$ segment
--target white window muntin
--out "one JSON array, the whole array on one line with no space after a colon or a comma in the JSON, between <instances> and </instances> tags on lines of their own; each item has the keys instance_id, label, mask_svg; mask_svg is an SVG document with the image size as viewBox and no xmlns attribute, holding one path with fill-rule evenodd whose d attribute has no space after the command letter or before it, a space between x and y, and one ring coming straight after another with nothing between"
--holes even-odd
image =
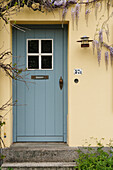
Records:
<instances>
[{"instance_id":1,"label":"white window muntin","mask_svg":"<svg viewBox=\"0 0 113 170\"><path fill-rule=\"evenodd\" d=\"M53 70L53 39L27 39L27 44L26 42L27 48L26 47L27 50L27 70ZM52 53L41 53L41 40L52 40ZM46 56L44 55L48 56L52 56L52 68L50 69L42 69L41 66L41 56ZM28 66L28 56L39 56L39 69L29 69ZM28 41L30 40L38 40L39 42L39 53L28 53Z\"/></svg>"}]
</instances>

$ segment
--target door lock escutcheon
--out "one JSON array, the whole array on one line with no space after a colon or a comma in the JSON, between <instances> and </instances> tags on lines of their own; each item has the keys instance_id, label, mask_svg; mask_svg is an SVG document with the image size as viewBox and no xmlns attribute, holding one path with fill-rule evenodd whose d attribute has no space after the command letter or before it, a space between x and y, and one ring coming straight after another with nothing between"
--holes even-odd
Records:
<instances>
[{"instance_id":1,"label":"door lock escutcheon","mask_svg":"<svg viewBox=\"0 0 113 170\"><path fill-rule=\"evenodd\" d=\"M59 80L60 91L61 89L62 91L63 86L63 82L62 75Z\"/></svg>"}]
</instances>

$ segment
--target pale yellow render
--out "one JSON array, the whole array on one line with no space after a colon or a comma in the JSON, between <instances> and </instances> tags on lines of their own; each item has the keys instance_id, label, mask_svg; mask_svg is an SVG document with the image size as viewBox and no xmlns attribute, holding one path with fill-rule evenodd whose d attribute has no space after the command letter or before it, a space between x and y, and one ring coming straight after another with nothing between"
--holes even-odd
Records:
<instances>
[{"instance_id":1,"label":"pale yellow render","mask_svg":"<svg viewBox=\"0 0 113 170\"><path fill-rule=\"evenodd\" d=\"M111 138L113 138L113 76L113 69L111 66L110 61L109 63L108 70L106 70L104 55L104 51L102 54L102 58L100 66L98 65L97 54L93 55L92 44L90 43L90 48L81 48L80 43L75 42L80 39L80 37L85 35L93 39L96 29L96 25L100 16L104 13L104 9L98 14L98 18L96 21L94 11L90 14L87 28L84 13L84 7L83 7L79 18L78 27L78 31L76 28L76 23L73 30L71 14L71 8L69 9L65 19L65 23L68 24L68 114L67 123L67 142L69 146L79 146L83 144L83 139L89 139L91 136L96 137L99 139L103 137L106 139L105 143ZM2 46L2 50L12 50L12 28L11 24L14 20L18 24L62 24L62 13L57 10L53 12L55 13L49 12L45 13L37 12L25 8L19 13L15 16L11 16L9 24L0 31L0 39L1 37L0 45L0 49ZM1 69L0 72L0 105L4 104L12 95L12 80L9 79ZM13 134L12 111L11 109L5 118L6 125L2 129L2 136L6 145L6 146L10 146L13 141L12 137ZM110 32L110 40L109 44L113 44L113 23L109 24ZM79 68L83 70L83 75L74 75L74 68ZM79 83L77 84L73 82L75 78L79 78ZM4 24L2 20L0 23L0 30ZM6 138L4 138L4 133L6 133Z\"/></svg>"}]
</instances>

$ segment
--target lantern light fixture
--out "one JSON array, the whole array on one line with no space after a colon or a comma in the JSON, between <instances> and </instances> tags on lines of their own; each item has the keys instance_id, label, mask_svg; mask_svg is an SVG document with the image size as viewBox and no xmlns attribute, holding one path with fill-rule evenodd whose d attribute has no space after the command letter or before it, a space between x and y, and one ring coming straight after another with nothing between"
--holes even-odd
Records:
<instances>
[{"instance_id":1,"label":"lantern light fixture","mask_svg":"<svg viewBox=\"0 0 113 170\"><path fill-rule=\"evenodd\" d=\"M89 37L88 36L84 36L79 39L82 39L77 41L77 42L81 42L81 47L89 47L89 42L92 42L94 40L89 40Z\"/></svg>"}]
</instances>

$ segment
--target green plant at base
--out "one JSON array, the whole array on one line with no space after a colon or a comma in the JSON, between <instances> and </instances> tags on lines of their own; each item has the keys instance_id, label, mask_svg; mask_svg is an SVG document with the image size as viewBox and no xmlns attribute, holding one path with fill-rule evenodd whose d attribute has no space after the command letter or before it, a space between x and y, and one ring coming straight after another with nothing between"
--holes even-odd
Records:
<instances>
[{"instance_id":1,"label":"green plant at base","mask_svg":"<svg viewBox=\"0 0 113 170\"><path fill-rule=\"evenodd\" d=\"M91 147L90 145L87 147L82 147L78 149L78 152L77 150L79 156L78 159L75 160L77 164L78 165L74 168L77 170L113 170L113 153L111 143L107 145L110 147L105 148L100 141L98 142L97 143L97 147Z\"/></svg>"}]
</instances>

